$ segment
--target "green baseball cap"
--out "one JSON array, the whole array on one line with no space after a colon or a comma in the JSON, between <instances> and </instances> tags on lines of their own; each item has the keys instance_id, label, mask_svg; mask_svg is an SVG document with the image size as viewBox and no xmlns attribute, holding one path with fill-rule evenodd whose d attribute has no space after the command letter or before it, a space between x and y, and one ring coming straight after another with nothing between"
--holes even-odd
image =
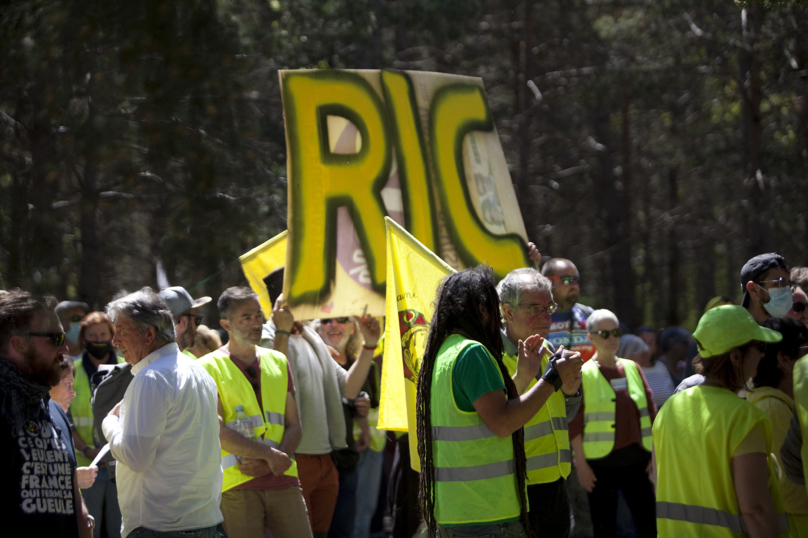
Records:
<instances>
[{"instance_id":1,"label":"green baseball cap","mask_svg":"<svg viewBox=\"0 0 808 538\"><path fill-rule=\"evenodd\" d=\"M706 312L700 319L693 337L698 347L700 357L703 359L724 354L735 348L740 347L752 341L775 343L782 340L782 335L778 332L760 326L745 308L735 305L725 305L713 308Z\"/></svg>"}]
</instances>

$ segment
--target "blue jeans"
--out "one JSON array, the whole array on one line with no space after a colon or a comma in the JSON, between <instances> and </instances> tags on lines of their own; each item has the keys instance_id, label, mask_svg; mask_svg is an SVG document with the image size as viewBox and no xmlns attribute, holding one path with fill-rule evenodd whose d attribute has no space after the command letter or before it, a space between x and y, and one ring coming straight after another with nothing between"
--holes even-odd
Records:
<instances>
[{"instance_id":1,"label":"blue jeans","mask_svg":"<svg viewBox=\"0 0 808 538\"><path fill-rule=\"evenodd\" d=\"M205 528L189 530L165 531L154 531L143 527L139 527L130 532L126 538L218 538L224 535L216 531L218 526L214 526Z\"/></svg>"},{"instance_id":2,"label":"blue jeans","mask_svg":"<svg viewBox=\"0 0 808 538\"><path fill-rule=\"evenodd\" d=\"M358 472L355 470L339 477L339 491L335 508L328 534L328 538L351 538L353 532L354 522L356 517L357 497Z\"/></svg>"},{"instance_id":3,"label":"blue jeans","mask_svg":"<svg viewBox=\"0 0 808 538\"><path fill-rule=\"evenodd\" d=\"M358 486L356 496L356 514L352 538L369 538L371 522L376 511L382 477L384 453L374 451L369 448L360 453L360 459L357 467L358 479Z\"/></svg>"},{"instance_id":4,"label":"blue jeans","mask_svg":"<svg viewBox=\"0 0 808 538\"><path fill-rule=\"evenodd\" d=\"M437 529L439 538L523 538L526 536L521 522L516 521L507 523L484 525L466 525L454 527L445 527L438 525Z\"/></svg>"}]
</instances>

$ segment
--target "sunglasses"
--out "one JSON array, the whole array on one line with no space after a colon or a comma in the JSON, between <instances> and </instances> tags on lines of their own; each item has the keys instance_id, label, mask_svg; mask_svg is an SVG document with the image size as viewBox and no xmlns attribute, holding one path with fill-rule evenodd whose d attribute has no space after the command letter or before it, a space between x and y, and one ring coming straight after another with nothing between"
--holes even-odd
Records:
<instances>
[{"instance_id":1,"label":"sunglasses","mask_svg":"<svg viewBox=\"0 0 808 538\"><path fill-rule=\"evenodd\" d=\"M622 335L622 330L620 329L613 329L615 330L608 331L606 330L598 331L594 334L596 334L605 339L609 339L610 335L615 337L618 338Z\"/></svg>"},{"instance_id":2,"label":"sunglasses","mask_svg":"<svg viewBox=\"0 0 808 538\"><path fill-rule=\"evenodd\" d=\"M336 318L327 318L321 319L321 324L337 323L344 324L348 323L350 318L348 317L338 317Z\"/></svg>"},{"instance_id":3,"label":"sunglasses","mask_svg":"<svg viewBox=\"0 0 808 538\"><path fill-rule=\"evenodd\" d=\"M563 276L559 277L555 276L550 276L549 279L554 280L558 280L561 284L566 285L570 285L574 283L580 283L580 276Z\"/></svg>"},{"instance_id":4,"label":"sunglasses","mask_svg":"<svg viewBox=\"0 0 808 538\"><path fill-rule=\"evenodd\" d=\"M203 316L201 315L188 314L184 314L180 317L187 317L193 319L197 327L202 324L203 318Z\"/></svg>"},{"instance_id":5,"label":"sunglasses","mask_svg":"<svg viewBox=\"0 0 808 538\"><path fill-rule=\"evenodd\" d=\"M801 312L805 311L806 307L806 303L802 302L794 302L792 305L792 310L795 312Z\"/></svg>"},{"instance_id":6,"label":"sunglasses","mask_svg":"<svg viewBox=\"0 0 808 538\"><path fill-rule=\"evenodd\" d=\"M30 336L44 337L48 338L51 344L58 347L62 346L64 344L66 336L64 332L28 332L27 334Z\"/></svg>"}]
</instances>

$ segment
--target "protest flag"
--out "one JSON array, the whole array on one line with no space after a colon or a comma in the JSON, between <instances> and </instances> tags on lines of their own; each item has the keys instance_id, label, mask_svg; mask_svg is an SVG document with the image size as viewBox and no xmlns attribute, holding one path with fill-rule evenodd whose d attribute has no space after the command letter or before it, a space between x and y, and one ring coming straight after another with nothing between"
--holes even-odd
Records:
<instances>
[{"instance_id":1,"label":"protest flag","mask_svg":"<svg viewBox=\"0 0 808 538\"><path fill-rule=\"evenodd\" d=\"M386 309L384 357L381 386L379 429L409 432L409 439L412 469L419 471L415 413L417 374L426 343L438 287L443 278L455 271L389 217L385 217L387 261Z\"/></svg>"},{"instance_id":2,"label":"protest flag","mask_svg":"<svg viewBox=\"0 0 808 538\"><path fill-rule=\"evenodd\" d=\"M239 258L244 273L252 290L258 294L261 307L266 318L270 318L273 308L273 302L277 297L270 298L264 280L267 275L276 268L285 266L287 253L287 231L283 231L273 238L244 254Z\"/></svg>"}]
</instances>

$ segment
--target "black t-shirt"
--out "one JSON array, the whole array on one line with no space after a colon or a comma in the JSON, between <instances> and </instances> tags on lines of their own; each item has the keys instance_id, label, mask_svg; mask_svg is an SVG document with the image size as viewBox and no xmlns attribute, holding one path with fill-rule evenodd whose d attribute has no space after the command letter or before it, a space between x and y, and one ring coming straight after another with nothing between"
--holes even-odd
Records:
<instances>
[{"instance_id":1,"label":"black t-shirt","mask_svg":"<svg viewBox=\"0 0 808 538\"><path fill-rule=\"evenodd\" d=\"M0 485L0 520L5 528L32 536L55 536L71 538L78 538L77 510L80 510L80 500L74 499L75 462L71 461L70 450L57 430L45 402L41 401L33 419L15 432L9 417L0 415L0 463L3 467ZM0 402L7 396L0 392ZM64 434L70 435L69 428Z\"/></svg>"}]
</instances>

